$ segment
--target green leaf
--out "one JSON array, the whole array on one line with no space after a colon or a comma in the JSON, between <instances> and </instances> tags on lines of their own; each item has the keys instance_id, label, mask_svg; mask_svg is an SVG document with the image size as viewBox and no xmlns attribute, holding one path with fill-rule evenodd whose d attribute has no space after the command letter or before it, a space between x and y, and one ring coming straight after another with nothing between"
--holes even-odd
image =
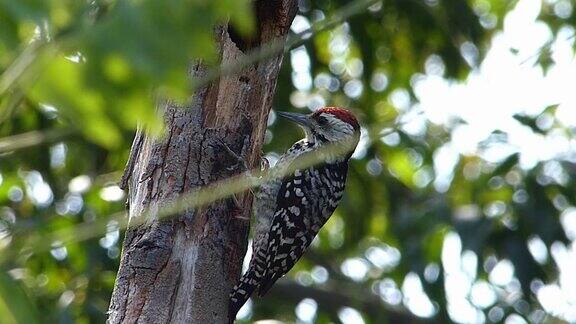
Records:
<instances>
[{"instance_id":1,"label":"green leaf","mask_svg":"<svg viewBox=\"0 0 576 324\"><path fill-rule=\"evenodd\" d=\"M538 127L534 118L524 115L518 114L516 114L512 117L522 124L530 128L533 132L541 134L545 134L545 132Z\"/></svg>"},{"instance_id":2,"label":"green leaf","mask_svg":"<svg viewBox=\"0 0 576 324\"><path fill-rule=\"evenodd\" d=\"M116 147L122 140L119 130L106 114L106 103L101 93L85 86L86 73L84 63L75 63L68 59L60 56L55 58L47 63L46 68L32 90L33 97L39 102L49 104L61 110L63 114L67 115L73 122L85 135L96 143L108 147Z\"/></svg>"},{"instance_id":3,"label":"green leaf","mask_svg":"<svg viewBox=\"0 0 576 324\"><path fill-rule=\"evenodd\" d=\"M20 283L16 281L6 272L2 269L0 272L0 314L1 322L6 324L13 323L24 323L28 324L39 323L36 309L25 292Z\"/></svg>"},{"instance_id":4,"label":"green leaf","mask_svg":"<svg viewBox=\"0 0 576 324\"><path fill-rule=\"evenodd\" d=\"M541 115L546 114L548 114L555 115L559 104L553 104L555 105L551 105L545 108L541 114Z\"/></svg>"},{"instance_id":5,"label":"green leaf","mask_svg":"<svg viewBox=\"0 0 576 324\"><path fill-rule=\"evenodd\" d=\"M6 11L10 16L15 17L19 20L23 20L34 21L39 22L47 16L49 11L49 5L50 1L36 0L20 0L16 1L10 0L0 0L0 11Z\"/></svg>"}]
</instances>

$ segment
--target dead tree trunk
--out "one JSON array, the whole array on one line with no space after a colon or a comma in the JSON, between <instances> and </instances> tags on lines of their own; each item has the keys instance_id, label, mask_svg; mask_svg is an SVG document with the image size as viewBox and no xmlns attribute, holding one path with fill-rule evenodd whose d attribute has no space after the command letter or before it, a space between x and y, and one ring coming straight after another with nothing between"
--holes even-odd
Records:
<instances>
[{"instance_id":1,"label":"dead tree trunk","mask_svg":"<svg viewBox=\"0 0 576 324\"><path fill-rule=\"evenodd\" d=\"M151 215L142 225L130 227L126 233L120 266L109 309L109 323L226 323L228 295L239 276L246 245L249 222L239 218L250 218L252 197L248 194L237 195L240 207L235 206L231 199L224 199L198 209L191 209L182 214L160 220ZM168 103L162 104L168 135L160 141L139 133L136 137L124 179L129 188L129 216L132 222L144 209L157 210L181 194L228 177L241 170L229 170L235 162L217 146L221 139L236 153L244 157L250 167L258 165L269 111L271 107L282 56L278 55L246 68L237 74L223 77L196 91L187 108ZM220 50L221 65L232 63L242 58L251 49L276 39L284 39L297 10L297 0L259 1L254 3L257 18L258 32L256 37L250 40L242 40L228 27L217 28L216 37ZM191 79L205 76L206 67L196 63L190 72Z\"/></svg>"}]
</instances>

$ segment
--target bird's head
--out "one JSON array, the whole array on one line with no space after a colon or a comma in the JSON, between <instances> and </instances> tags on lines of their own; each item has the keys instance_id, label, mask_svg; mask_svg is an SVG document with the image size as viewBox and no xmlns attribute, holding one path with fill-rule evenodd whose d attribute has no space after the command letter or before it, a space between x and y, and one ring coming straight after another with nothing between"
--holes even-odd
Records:
<instances>
[{"instance_id":1,"label":"bird's head","mask_svg":"<svg viewBox=\"0 0 576 324\"><path fill-rule=\"evenodd\" d=\"M324 144L349 141L352 151L356 146L360 137L360 126L358 121L354 115L347 109L336 107L324 107L310 114L303 114L288 112L277 112L280 116L288 119L300 125L304 130L308 141L320 144Z\"/></svg>"}]
</instances>

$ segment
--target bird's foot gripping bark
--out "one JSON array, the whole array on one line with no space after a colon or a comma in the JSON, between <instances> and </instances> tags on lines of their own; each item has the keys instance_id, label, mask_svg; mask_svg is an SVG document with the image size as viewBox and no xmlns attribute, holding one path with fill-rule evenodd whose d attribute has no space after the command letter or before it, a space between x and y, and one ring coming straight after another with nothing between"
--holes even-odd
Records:
<instances>
[{"instance_id":1,"label":"bird's foot gripping bark","mask_svg":"<svg viewBox=\"0 0 576 324\"><path fill-rule=\"evenodd\" d=\"M260 170L263 172L268 171L270 168L270 164L267 158L263 157L262 157L260 161Z\"/></svg>"}]
</instances>

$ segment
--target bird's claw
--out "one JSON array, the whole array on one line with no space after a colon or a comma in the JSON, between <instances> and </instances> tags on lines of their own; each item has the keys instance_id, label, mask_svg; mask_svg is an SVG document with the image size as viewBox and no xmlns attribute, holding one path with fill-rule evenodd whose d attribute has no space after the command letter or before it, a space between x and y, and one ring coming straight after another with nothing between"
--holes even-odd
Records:
<instances>
[{"instance_id":1,"label":"bird's claw","mask_svg":"<svg viewBox=\"0 0 576 324\"><path fill-rule=\"evenodd\" d=\"M262 157L260 161L260 167L261 171L266 171L270 168L270 164L267 158L266 157Z\"/></svg>"}]
</instances>

